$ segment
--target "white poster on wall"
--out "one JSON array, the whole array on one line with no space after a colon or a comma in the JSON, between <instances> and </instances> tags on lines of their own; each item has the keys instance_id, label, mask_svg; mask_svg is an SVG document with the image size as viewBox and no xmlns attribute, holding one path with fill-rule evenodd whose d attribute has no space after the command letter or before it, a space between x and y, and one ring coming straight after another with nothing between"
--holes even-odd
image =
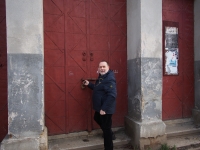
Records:
<instances>
[{"instance_id":1,"label":"white poster on wall","mask_svg":"<svg viewBox=\"0 0 200 150\"><path fill-rule=\"evenodd\" d=\"M165 27L165 75L178 75L178 53L179 55L178 46L178 28L176 27Z\"/></svg>"}]
</instances>

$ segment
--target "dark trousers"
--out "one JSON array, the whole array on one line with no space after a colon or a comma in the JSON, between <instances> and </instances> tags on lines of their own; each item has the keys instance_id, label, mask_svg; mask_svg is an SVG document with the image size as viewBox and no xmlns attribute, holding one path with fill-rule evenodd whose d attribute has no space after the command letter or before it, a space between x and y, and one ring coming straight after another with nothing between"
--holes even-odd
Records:
<instances>
[{"instance_id":1,"label":"dark trousers","mask_svg":"<svg viewBox=\"0 0 200 150\"><path fill-rule=\"evenodd\" d=\"M111 128L112 126L112 114L99 115L101 114L99 112L95 112L94 117L94 119L101 128L103 132L104 138L104 146L105 150L113 150L112 132Z\"/></svg>"}]
</instances>

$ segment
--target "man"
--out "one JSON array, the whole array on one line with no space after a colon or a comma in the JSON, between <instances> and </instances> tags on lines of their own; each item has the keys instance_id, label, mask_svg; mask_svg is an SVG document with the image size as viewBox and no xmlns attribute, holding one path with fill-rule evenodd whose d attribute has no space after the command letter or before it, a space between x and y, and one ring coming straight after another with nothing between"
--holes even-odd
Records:
<instances>
[{"instance_id":1,"label":"man","mask_svg":"<svg viewBox=\"0 0 200 150\"><path fill-rule=\"evenodd\" d=\"M116 82L113 71L109 70L109 64L105 61L101 61L99 64L98 73L99 71L99 76L94 85L93 83L92 83L86 80L83 83L93 90L92 101L93 99L93 109L95 110L94 119L101 128L103 132L104 142L104 146L105 150L113 150L113 137L115 140L115 137L111 129L112 123L112 115L115 111L116 103L117 90L116 89Z\"/></svg>"}]
</instances>

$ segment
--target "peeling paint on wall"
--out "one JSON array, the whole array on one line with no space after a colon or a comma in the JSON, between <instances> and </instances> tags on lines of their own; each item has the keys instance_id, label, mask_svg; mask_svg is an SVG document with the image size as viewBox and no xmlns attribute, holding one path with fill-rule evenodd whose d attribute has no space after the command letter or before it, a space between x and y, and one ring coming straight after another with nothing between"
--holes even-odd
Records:
<instances>
[{"instance_id":1,"label":"peeling paint on wall","mask_svg":"<svg viewBox=\"0 0 200 150\"><path fill-rule=\"evenodd\" d=\"M11 112L11 114L9 114L9 123L7 124L10 124L14 119L14 118L18 116L18 113Z\"/></svg>"},{"instance_id":2,"label":"peeling paint on wall","mask_svg":"<svg viewBox=\"0 0 200 150\"><path fill-rule=\"evenodd\" d=\"M162 111L162 98L161 100L162 94L162 61L161 59L145 58L141 58L141 66L136 65L138 64L139 59L129 60L128 67L128 75L129 83L128 87L129 103L129 115L133 118L139 121L147 119L161 119Z\"/></svg>"},{"instance_id":3,"label":"peeling paint on wall","mask_svg":"<svg viewBox=\"0 0 200 150\"><path fill-rule=\"evenodd\" d=\"M44 89L43 80L43 75L41 75L42 65L43 61L42 60L42 55L33 54L9 54L8 57L8 94L8 98L9 112L17 112L17 117L15 114L15 118L10 121L12 121L8 128L9 128L9 133L12 133L15 137L31 136L42 131L44 127L44 104L43 87ZM27 135L30 133L32 135Z\"/></svg>"}]
</instances>

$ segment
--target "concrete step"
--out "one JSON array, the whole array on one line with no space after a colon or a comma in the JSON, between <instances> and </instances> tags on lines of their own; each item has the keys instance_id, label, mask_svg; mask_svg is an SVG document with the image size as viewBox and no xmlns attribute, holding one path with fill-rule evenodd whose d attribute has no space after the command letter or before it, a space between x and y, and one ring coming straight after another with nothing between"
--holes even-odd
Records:
<instances>
[{"instance_id":1,"label":"concrete step","mask_svg":"<svg viewBox=\"0 0 200 150\"><path fill-rule=\"evenodd\" d=\"M200 150L200 135L198 134L184 134L186 135L176 136L175 136L167 138L167 145L171 147L175 147L174 146L179 150L191 150L195 149L193 150L197 149Z\"/></svg>"},{"instance_id":2,"label":"concrete step","mask_svg":"<svg viewBox=\"0 0 200 150\"><path fill-rule=\"evenodd\" d=\"M174 146L179 150L200 150L200 128L195 126L194 126L192 118L188 118L184 119L181 119L165 121L166 127L167 141L167 145L174 147Z\"/></svg>"},{"instance_id":3,"label":"concrete step","mask_svg":"<svg viewBox=\"0 0 200 150\"><path fill-rule=\"evenodd\" d=\"M190 117L185 119L181 119L165 121L166 126L167 144L167 145L171 147L175 146L178 150L200 150L200 128L193 126L193 121ZM103 144L102 131L100 130L95 130L91 132L83 131L85 132L80 132L55 136L49 136L49 150L102 150L103 148ZM130 142L130 138L125 134L124 128L114 128L113 130L117 138L117 139L113 141L114 143L114 150L128 150L132 149L129 143Z\"/></svg>"},{"instance_id":4,"label":"concrete step","mask_svg":"<svg viewBox=\"0 0 200 150\"><path fill-rule=\"evenodd\" d=\"M180 119L174 120L164 121L166 125L166 131L167 137L178 136L189 134L193 134L200 133L200 128L195 126L193 123L193 119L191 118L188 118L184 119Z\"/></svg>"},{"instance_id":5,"label":"concrete step","mask_svg":"<svg viewBox=\"0 0 200 150\"><path fill-rule=\"evenodd\" d=\"M95 130L91 132L90 133L85 131L86 132L81 132L64 135L53 136L49 136L49 150L91 150L102 150L104 146L103 145L103 141L102 134L101 130ZM120 149L126 150L124 149L129 149L129 145L130 139L126 134L125 135L124 128L114 128L113 131L114 132L116 136L116 140L113 141L115 149L121 150Z\"/></svg>"}]
</instances>

